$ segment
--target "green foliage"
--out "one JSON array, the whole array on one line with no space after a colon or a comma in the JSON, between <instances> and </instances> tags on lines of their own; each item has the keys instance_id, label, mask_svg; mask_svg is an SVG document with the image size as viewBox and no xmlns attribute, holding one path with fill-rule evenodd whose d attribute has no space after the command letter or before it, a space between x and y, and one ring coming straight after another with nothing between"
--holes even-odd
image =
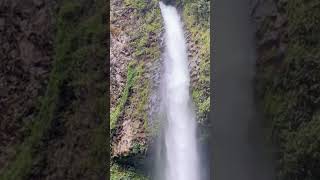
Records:
<instances>
[{"instance_id":1,"label":"green foliage","mask_svg":"<svg viewBox=\"0 0 320 180\"><path fill-rule=\"evenodd\" d=\"M125 0L124 3L125 1L125 5L136 9L138 10L142 10L146 8L147 7L147 3L146 0Z\"/></svg>"},{"instance_id":2,"label":"green foliage","mask_svg":"<svg viewBox=\"0 0 320 180\"><path fill-rule=\"evenodd\" d=\"M144 18L140 19L139 25L138 32L134 31L131 35L135 37L136 36L137 36L130 44L135 49L134 54L134 55L137 59L144 58L159 59L160 55L160 50L156 40L155 39L151 39L151 37L157 34L159 34L162 29L161 26L161 20L160 9L155 6L156 4L151 3L149 8L147 12L144 16ZM140 14L136 14L136 16L142 16L141 12Z\"/></svg>"},{"instance_id":3,"label":"green foliage","mask_svg":"<svg viewBox=\"0 0 320 180\"><path fill-rule=\"evenodd\" d=\"M206 98L203 93L203 91L199 90L196 88L192 91L192 96L196 106L198 109L200 115L204 115L208 113L210 108L210 97L208 97ZM202 116L199 118L203 118Z\"/></svg>"},{"instance_id":4,"label":"green foliage","mask_svg":"<svg viewBox=\"0 0 320 180\"><path fill-rule=\"evenodd\" d=\"M292 160L290 157L294 157L295 151L305 151L305 146L297 146L295 141L299 141L305 136L300 133L306 133L302 130L307 126L313 122L311 120L315 110L314 108L319 102L319 89L320 85L316 79L320 79L320 64L303 59L298 60L292 59L287 59L286 62L289 69L287 69L278 76L272 83L273 89L269 90L269 94L274 94L271 96L265 96L265 100L268 104L266 110L268 115L272 120L273 135L275 140L279 145L279 154L280 176L284 179L291 179L295 177L301 177L301 179L308 179L307 177L317 176L317 171L304 172L300 170L306 168L306 164L301 163L301 161ZM315 166L310 169L318 168L320 164L314 164ZM308 159L308 157L303 155L299 157ZM315 145L314 148L318 148Z\"/></svg>"},{"instance_id":5,"label":"green foliage","mask_svg":"<svg viewBox=\"0 0 320 180\"><path fill-rule=\"evenodd\" d=\"M210 16L210 0L186 0L183 2L185 11L186 12L185 16L188 16L189 19L188 20L192 22L194 24L198 24L202 26L204 26L204 28L209 28Z\"/></svg>"},{"instance_id":6,"label":"green foliage","mask_svg":"<svg viewBox=\"0 0 320 180\"><path fill-rule=\"evenodd\" d=\"M141 97L141 101L138 106L137 111L138 113L142 115L143 120L144 124L144 128L146 129L148 128L148 124L147 109L146 109L148 102L150 90L151 87L149 85L147 81L140 95Z\"/></svg>"},{"instance_id":7,"label":"green foliage","mask_svg":"<svg viewBox=\"0 0 320 180\"><path fill-rule=\"evenodd\" d=\"M187 28L191 35L192 41L196 43L196 44L199 49L200 64L199 65L199 79L193 87L192 94L193 99L198 110L197 114L199 121L203 123L207 118L209 112L210 106L210 44L210 24L209 20L210 12L210 2L206 0L197 1L191 0L187 0L182 2L184 10L183 13L183 17Z\"/></svg>"},{"instance_id":8,"label":"green foliage","mask_svg":"<svg viewBox=\"0 0 320 180\"><path fill-rule=\"evenodd\" d=\"M115 128L116 126L117 121L121 114L129 96L130 89L131 89L135 82L135 77L137 73L135 69L134 70L134 66L132 63L128 65L127 78L127 80L126 85L123 91L119 101L114 111L111 112L110 119L110 126L111 130Z\"/></svg>"},{"instance_id":9,"label":"green foliage","mask_svg":"<svg viewBox=\"0 0 320 180\"><path fill-rule=\"evenodd\" d=\"M135 64L133 71L134 71L130 88L130 92L127 96L126 89L121 96L115 109L111 115L111 128L116 126L116 119L119 118L119 114L122 114L135 122L142 123L143 127L141 127L145 133L149 133L148 114L148 106L150 93L151 89L150 80L147 76L150 71L149 66L146 66L160 58L160 50L157 38L162 29L160 10L158 6L158 0L146 1L137 0L133 1L124 0L128 8L134 8L135 10L133 14L136 21L135 28L128 33L132 38L129 45L134 49L133 56ZM147 144L144 142L136 139L133 144L129 153L122 156L113 158L111 162L116 162L119 164L113 163L111 170L111 179L118 180L123 179L137 179L142 180L147 178L139 174L138 170L145 157L147 149ZM124 167L125 166L129 166L137 168L138 169ZM125 88L128 89L128 82ZM126 106L130 106L132 108L126 108ZM127 77L127 83L128 80L129 74Z\"/></svg>"},{"instance_id":10,"label":"green foliage","mask_svg":"<svg viewBox=\"0 0 320 180\"><path fill-rule=\"evenodd\" d=\"M144 154L146 151L146 146L141 144L142 143L136 142L135 142L132 149L132 154Z\"/></svg>"},{"instance_id":11,"label":"green foliage","mask_svg":"<svg viewBox=\"0 0 320 180\"><path fill-rule=\"evenodd\" d=\"M300 0L295 0L288 2L287 13L290 20L289 27L289 37L292 37L291 41L292 45L297 43L305 48L309 51L311 51L314 49L319 48L320 26L319 27L320 21L320 7L319 2L315 0L311 0L307 2Z\"/></svg>"},{"instance_id":12,"label":"green foliage","mask_svg":"<svg viewBox=\"0 0 320 180\"><path fill-rule=\"evenodd\" d=\"M269 66L260 67L260 73L258 81L260 85L258 91L262 95L264 104L264 110L270 124L270 133L274 142L278 145L277 154L278 179L287 180L297 179L304 180L319 179L320 175L319 171L320 167L319 159L320 145L319 139L320 135L319 103L320 99L320 55L318 50L320 46L320 23L318 23L320 18L320 5L318 1L314 0L307 1L297 0L291 0L285 7L288 19L288 35L290 38L288 44L288 48L285 60L278 66ZM265 31L270 27L266 20Z\"/></svg>"},{"instance_id":13,"label":"green foliage","mask_svg":"<svg viewBox=\"0 0 320 180\"><path fill-rule=\"evenodd\" d=\"M285 151L281 160L280 163L284 168L280 171L280 177L288 179L294 179L298 177L305 179L318 179L320 175L318 171L320 166L320 138L319 134L320 130L320 117L318 112L310 122L305 125L295 132L291 132L285 135L291 139L285 145Z\"/></svg>"},{"instance_id":14,"label":"green foliage","mask_svg":"<svg viewBox=\"0 0 320 180\"><path fill-rule=\"evenodd\" d=\"M135 37L130 43L134 50L133 57L139 61L135 61L136 65L135 69L128 69L127 83L124 91L115 110L111 114L111 129L115 128L117 120L124 110L125 103L128 101L133 104L136 109L130 116L133 120L143 120L145 129L147 129L148 123L147 110L146 112L150 91L150 83L148 78L145 78L146 73L148 73L145 68L145 62L158 60L160 56L160 50L156 40L152 39L155 35L160 33L161 29L161 21L160 10L157 5L157 1L152 1L147 5L143 6L146 11L145 15L139 11L134 14L136 17L145 16L145 18L139 18L139 21L137 21L137 31L132 31L131 36ZM146 1L137 0L135 1L126 1L127 6L136 8L142 10L142 5ZM129 88L133 89L131 94L127 93ZM131 77L130 73L131 74L135 77Z\"/></svg>"},{"instance_id":15,"label":"green foliage","mask_svg":"<svg viewBox=\"0 0 320 180\"><path fill-rule=\"evenodd\" d=\"M144 176L137 173L136 172L134 169L130 168L123 168L116 164L112 164L110 170L111 176L111 180L145 180L149 179L145 177Z\"/></svg>"}]
</instances>

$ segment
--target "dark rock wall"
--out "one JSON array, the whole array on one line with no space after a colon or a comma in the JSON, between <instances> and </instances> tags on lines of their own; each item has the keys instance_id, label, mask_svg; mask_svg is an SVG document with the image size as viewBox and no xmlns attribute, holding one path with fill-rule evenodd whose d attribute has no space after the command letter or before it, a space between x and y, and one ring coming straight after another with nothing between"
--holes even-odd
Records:
<instances>
[{"instance_id":1,"label":"dark rock wall","mask_svg":"<svg viewBox=\"0 0 320 180\"><path fill-rule=\"evenodd\" d=\"M320 6L319 1L315 0L306 1L300 0L262 0L256 1L255 10L252 14L257 26L256 34L258 59L257 62L257 94L260 100L261 106L265 114L267 127L268 126L270 139L275 146L275 152L277 163L277 171L278 179L285 180L307 180L320 178L320 158L319 154L320 150L319 132L320 124L319 113L320 91L320 57L319 51L320 43L319 39L320 33Z\"/></svg>"},{"instance_id":2,"label":"dark rock wall","mask_svg":"<svg viewBox=\"0 0 320 180\"><path fill-rule=\"evenodd\" d=\"M53 35L52 14L51 7L54 2L50 2L42 0L4 0L0 2L0 57L1 61L0 66L0 157L0 168L2 168L12 156L15 152L13 145L18 144L27 132L25 132L27 124L33 119L37 110L36 106L39 96L43 95L47 82L52 61L53 49Z\"/></svg>"},{"instance_id":3,"label":"dark rock wall","mask_svg":"<svg viewBox=\"0 0 320 180\"><path fill-rule=\"evenodd\" d=\"M44 0L5 0L0 2L0 111L0 179L16 180L33 179L102 179L106 174L107 169L105 161L108 155L106 151L106 129L105 124L107 108L106 90L108 86L106 78L107 66L106 60L107 55L107 16L108 8L103 0L93 1L74 1L64 0L60 1Z\"/></svg>"}]
</instances>

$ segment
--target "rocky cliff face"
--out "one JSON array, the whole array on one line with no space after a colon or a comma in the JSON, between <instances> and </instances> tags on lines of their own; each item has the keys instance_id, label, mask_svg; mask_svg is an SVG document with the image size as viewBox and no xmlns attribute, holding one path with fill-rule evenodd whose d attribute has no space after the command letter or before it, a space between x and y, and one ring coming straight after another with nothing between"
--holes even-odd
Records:
<instances>
[{"instance_id":1,"label":"rocky cliff face","mask_svg":"<svg viewBox=\"0 0 320 180\"><path fill-rule=\"evenodd\" d=\"M148 156L151 150L154 139L158 135L161 122L161 114L159 114L160 90L159 86L161 77L162 65L162 60L161 53L164 46L163 37L163 25L159 5L157 0L146 1L142 0L126 1L113 0L111 3L111 63L110 69L111 73L111 113L110 117L111 135L112 166L111 171L111 179L117 179L126 177L142 179L140 172L141 168L145 170L151 161ZM200 2L193 2L186 3L182 1L176 4L181 11L185 26L189 52L189 65L191 73L192 94L195 101L195 105L198 112L199 126L205 126L209 124L206 120L209 109L210 100L209 91L209 38L209 20L200 18L205 24L199 23L196 14L194 10L203 11L196 7L209 6L208 1L203 1L201 6L195 5ZM129 171L129 167L133 168L133 171Z\"/></svg>"},{"instance_id":2,"label":"rocky cliff face","mask_svg":"<svg viewBox=\"0 0 320 180\"><path fill-rule=\"evenodd\" d=\"M318 21L320 17L320 5L318 1L310 1L294 0L290 1L282 0L261 0L256 2L254 10L252 13L257 25L257 30L256 34L258 59L257 64L257 93L261 102L261 106L265 113L269 131L270 139L276 145L275 152L277 164L278 179L286 180L293 179L320 179L319 169L320 167L318 153L320 149L319 136L319 104L320 100L319 91L320 76L319 46L320 25Z\"/></svg>"},{"instance_id":3,"label":"rocky cliff face","mask_svg":"<svg viewBox=\"0 0 320 180\"><path fill-rule=\"evenodd\" d=\"M53 29L52 8L55 1L33 0L20 1L18 0L5 0L0 2L0 56L1 60L0 69L0 107L1 111L0 120L0 169L4 167L12 158L16 152L15 145L19 144L28 133L27 127L32 121L37 111L38 97L44 95L45 89L47 84L53 58Z\"/></svg>"},{"instance_id":4,"label":"rocky cliff face","mask_svg":"<svg viewBox=\"0 0 320 180\"><path fill-rule=\"evenodd\" d=\"M162 30L160 10L157 1L152 1L148 3L144 1L121 1L115 0L111 2L111 61L110 71L111 73L111 114L110 118L111 134L111 142L112 150L111 155L113 160L119 163L128 165L139 166L146 158L147 150L152 140L151 116L152 104L155 100L153 99L156 87L159 83L160 53L160 34Z\"/></svg>"},{"instance_id":5,"label":"rocky cliff face","mask_svg":"<svg viewBox=\"0 0 320 180\"><path fill-rule=\"evenodd\" d=\"M16 180L23 179L100 179L106 176L106 169L105 161L107 157L105 127L105 116L107 100L106 84L107 64L107 37L105 33L108 29L106 17L108 10L104 1L83 0L77 1L64 0L56 2L52 1L33 0L17 1L12 0L0 2L1 59L1 94L0 103L2 112L1 117L1 132L0 179Z\"/></svg>"}]
</instances>

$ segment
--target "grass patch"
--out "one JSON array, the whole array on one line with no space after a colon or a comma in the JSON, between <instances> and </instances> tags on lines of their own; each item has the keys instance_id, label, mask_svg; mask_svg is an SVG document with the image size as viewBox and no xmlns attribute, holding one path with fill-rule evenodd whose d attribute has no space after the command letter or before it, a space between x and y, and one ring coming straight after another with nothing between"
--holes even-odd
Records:
<instances>
[{"instance_id":1,"label":"grass patch","mask_svg":"<svg viewBox=\"0 0 320 180\"><path fill-rule=\"evenodd\" d=\"M320 32L319 17L320 19L320 5L318 1L314 0L307 1L297 0L288 1L286 5L281 5L288 20L288 24L286 28L289 39L287 43L288 48L284 59L275 66L262 64L258 68L259 85L258 92L262 99L263 103L263 108L269 124L269 135L272 136L273 143L277 145L277 179L289 180L293 179L306 180L320 178L318 169L320 168L319 158L318 154L320 145L319 141L313 140L317 135L319 138L319 119L316 118L320 100L319 93L320 66L319 59L320 55L318 50L320 46L319 36ZM263 27L263 32L273 31L273 21L268 20L268 16ZM272 56L274 49L270 49L270 53L264 58L268 59Z\"/></svg>"},{"instance_id":2,"label":"grass patch","mask_svg":"<svg viewBox=\"0 0 320 180\"><path fill-rule=\"evenodd\" d=\"M121 167L116 164L112 164L110 170L111 176L111 180L145 180L149 179L147 178L142 175L137 173L134 169L130 168L125 168Z\"/></svg>"},{"instance_id":3,"label":"grass patch","mask_svg":"<svg viewBox=\"0 0 320 180\"><path fill-rule=\"evenodd\" d=\"M115 108L116 109L112 111L110 117L110 126L111 130L115 128L118 120L123 111L123 109L128 99L130 91L135 82L135 78L137 74L136 69L135 71L134 67L133 63L132 63L128 65L127 76L127 80L126 85L124 89L117 105Z\"/></svg>"},{"instance_id":4,"label":"grass patch","mask_svg":"<svg viewBox=\"0 0 320 180\"><path fill-rule=\"evenodd\" d=\"M131 98L131 102L135 104L136 108L132 115L132 118L136 120L142 119L144 123L144 128L147 129L148 121L147 113L148 111L147 107L150 93L150 81L144 77L146 72L145 73L145 68L143 63L141 63L137 68L136 72L135 83L133 90L134 94Z\"/></svg>"}]
</instances>

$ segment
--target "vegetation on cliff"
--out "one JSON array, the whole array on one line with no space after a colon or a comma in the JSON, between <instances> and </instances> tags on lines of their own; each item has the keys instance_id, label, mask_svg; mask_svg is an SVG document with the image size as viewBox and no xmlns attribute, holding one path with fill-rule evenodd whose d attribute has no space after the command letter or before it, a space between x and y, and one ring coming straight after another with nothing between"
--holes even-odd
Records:
<instances>
[{"instance_id":1,"label":"vegetation on cliff","mask_svg":"<svg viewBox=\"0 0 320 180\"><path fill-rule=\"evenodd\" d=\"M189 52L191 57L190 60L191 78L192 94L193 100L195 104L197 112L197 118L199 126L201 132L200 138L203 140L208 140L209 133L205 131L210 128L210 123L208 120L208 116L210 109L210 1L208 0L186 0L179 2L182 7L183 11L183 18L184 20L188 38Z\"/></svg>"},{"instance_id":2,"label":"vegetation on cliff","mask_svg":"<svg viewBox=\"0 0 320 180\"><path fill-rule=\"evenodd\" d=\"M112 164L110 170L111 176L111 180L120 180L124 179L133 180L145 180L149 179L142 175L136 172L134 168L127 167L127 168L122 167L116 164Z\"/></svg>"},{"instance_id":3,"label":"vegetation on cliff","mask_svg":"<svg viewBox=\"0 0 320 180\"><path fill-rule=\"evenodd\" d=\"M268 40L279 47L269 47L269 51L262 56L263 62L259 62L258 68L258 92L261 96L263 100L263 108L267 116L271 137L276 146L276 152L278 179L285 180L297 179L301 180L320 179L320 158L319 154L320 150L320 113L319 105L320 99L320 52L319 54L320 36L320 3L316 0L307 1L297 0L291 0L289 1L279 1L277 7L280 12L277 17L269 17L265 18L260 36L262 31L267 33L261 36ZM275 35L281 38L270 38L270 34ZM266 43L260 46L260 49L266 47Z\"/></svg>"},{"instance_id":4,"label":"vegetation on cliff","mask_svg":"<svg viewBox=\"0 0 320 180\"><path fill-rule=\"evenodd\" d=\"M9 1L1 1L0 6L0 57L1 61L0 68L0 107L1 111L0 118L0 172L13 159L17 152L16 146L22 143L23 139L29 132L29 126L35 118L36 114L39 110L38 102L38 97L44 95L52 66L53 43L52 6L56 2L52 1L27 1L11 0Z\"/></svg>"},{"instance_id":5,"label":"vegetation on cliff","mask_svg":"<svg viewBox=\"0 0 320 180\"><path fill-rule=\"evenodd\" d=\"M11 180L41 178L39 179L51 178L62 179L79 177L79 176L97 179L104 176L106 167L104 159L107 153L105 143L105 136L106 89L105 70L101 68L106 66L106 40L105 2L100 0L95 2L87 1L60 1L58 4L58 11L56 15L56 32L54 45L55 53L53 66L45 95L40 98L39 112L33 122L29 129L30 133L25 139L23 143L17 147L18 153L13 161L6 168L1 171L0 179ZM84 158L75 152L81 150L81 154L88 158ZM53 168L55 173L47 174L45 172L51 172Z\"/></svg>"},{"instance_id":6,"label":"vegetation on cliff","mask_svg":"<svg viewBox=\"0 0 320 180\"><path fill-rule=\"evenodd\" d=\"M146 156L148 150L148 146L152 136L150 127L148 123L148 118L149 102L154 73L154 68L159 61L160 57L160 50L159 39L162 28L160 10L158 6L158 1L154 0L147 3L141 0L126 0L122 2L114 1L113 9L111 11L115 14L111 18L111 28L119 29L119 34L111 32L113 42L120 41L122 37L128 37L128 47L120 45L124 50L129 49L126 55L126 59L123 63L126 68L120 70L116 73L111 75L111 81L120 82L121 77L126 77L126 82L120 87L122 91L117 97L111 107L110 123L111 135L111 179L117 179L121 178L140 179L147 174L138 175L137 170ZM120 68L117 66L119 55L115 50L116 55L114 63L110 68ZM121 22L123 15L129 17L125 21ZM128 13L121 15L121 9ZM113 86L110 90L118 92ZM118 45L114 42L114 46ZM119 76L119 80L115 79Z\"/></svg>"},{"instance_id":7,"label":"vegetation on cliff","mask_svg":"<svg viewBox=\"0 0 320 180\"><path fill-rule=\"evenodd\" d=\"M116 81L121 84L120 88L115 84L111 91L115 92L114 98L116 103L112 103L111 112L111 131L112 143L111 147L112 155L111 169L112 178L117 179L118 177L129 178L139 177L136 169L147 159L148 146L150 146L152 138L157 133L157 119L152 120L153 125L149 125L150 118L148 114L150 103L151 94L157 80L155 78L157 73L160 73L160 68L161 40L161 34L163 30L162 20L158 0L154 0L147 2L143 0L125 0L122 4L116 0L112 2L114 17L111 17L111 29L115 30L111 32L114 42L114 46L121 48L125 51L128 49L128 54L122 59L129 59L124 62L126 68L122 69L118 64L122 64L121 60L114 61L114 65L116 73L111 75L111 81ZM185 10L183 15L187 30L190 35L188 40L188 44L193 44L193 50L191 54L197 60L191 59L201 64L193 63L198 69L195 66L192 70L196 75L192 81L193 96L197 106L199 119L203 123L207 116L209 109L210 102L209 91L209 71L210 65L209 54L209 1L190 1L182 2L181 0L180 5ZM116 44L121 41L121 35L124 40L126 36L129 36L129 48ZM117 53L115 48L115 59L122 57L121 52ZM119 75L125 78L125 83L121 83L122 81ZM137 173L135 176L131 173ZM125 17L126 21L122 18Z\"/></svg>"}]
</instances>

